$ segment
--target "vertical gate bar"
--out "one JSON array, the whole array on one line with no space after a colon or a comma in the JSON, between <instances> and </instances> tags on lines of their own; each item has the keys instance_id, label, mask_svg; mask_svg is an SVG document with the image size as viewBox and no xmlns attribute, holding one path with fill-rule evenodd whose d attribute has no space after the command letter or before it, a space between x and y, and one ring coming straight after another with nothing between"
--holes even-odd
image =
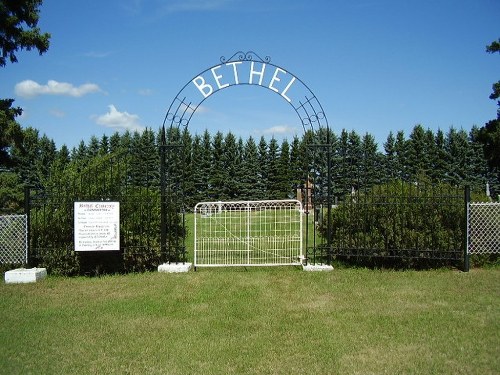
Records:
<instances>
[{"instance_id":1,"label":"vertical gate bar","mask_svg":"<svg viewBox=\"0 0 500 375\"><path fill-rule=\"evenodd\" d=\"M465 222L464 245L464 272L469 272L470 265L469 262L469 253L468 249L469 245L469 221L470 199L470 186L466 184L464 194L465 218Z\"/></svg>"}]
</instances>

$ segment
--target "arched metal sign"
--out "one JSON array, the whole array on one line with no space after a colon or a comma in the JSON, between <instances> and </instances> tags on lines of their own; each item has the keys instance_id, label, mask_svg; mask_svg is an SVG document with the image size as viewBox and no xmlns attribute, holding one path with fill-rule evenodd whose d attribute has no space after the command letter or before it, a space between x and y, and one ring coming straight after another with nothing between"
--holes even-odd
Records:
<instances>
[{"instance_id":1,"label":"arched metal sign","mask_svg":"<svg viewBox=\"0 0 500 375\"><path fill-rule=\"evenodd\" d=\"M191 79L178 93L170 105L163 122L163 126L177 127L182 126L187 127L193 115L204 101L217 92L233 86L242 85L251 85L263 87L281 96L295 111L305 131L323 127L329 128L326 115L318 99L305 83L295 75L282 67L271 63L271 59L268 55L263 59L253 51L243 52L239 51L227 60L223 55L220 59L220 64L215 65L203 71Z\"/></svg>"}]
</instances>

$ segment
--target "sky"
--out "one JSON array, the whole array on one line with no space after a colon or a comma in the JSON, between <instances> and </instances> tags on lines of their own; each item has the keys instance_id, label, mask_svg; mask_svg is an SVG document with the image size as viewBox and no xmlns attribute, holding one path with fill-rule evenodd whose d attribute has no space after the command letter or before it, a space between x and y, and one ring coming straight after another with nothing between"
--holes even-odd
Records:
<instances>
[{"instance_id":1,"label":"sky","mask_svg":"<svg viewBox=\"0 0 500 375\"><path fill-rule=\"evenodd\" d=\"M18 52L19 62L0 69L0 98L15 98L15 105L23 108L23 115L17 119L23 127L32 126L55 141L58 148L65 144L71 149L84 140L87 144L92 135L100 137L118 132L160 128L171 104L184 87L193 88L192 80L208 69L221 64L221 57L229 58L239 51L252 51L262 58L269 56L271 65L267 71L272 73L278 66L282 85L293 76L309 88L323 108L327 125L338 134L344 129L374 136L381 150L389 132L403 131L407 137L417 123L436 132L439 128L446 132L452 127L469 131L473 125L482 126L496 116L497 103L488 98L492 91L492 84L500 79L500 55L485 53L485 46L500 38L500 0L105 0L44 0L40 12L39 29L52 35L49 49L42 57L35 51ZM268 76L262 85L234 85L209 95L193 114L187 125L192 134L231 132L238 137L290 139L303 134L301 119L282 94L285 88ZM234 78L226 69L219 83L223 84ZM278 88L278 94L268 88L273 85ZM208 74L211 78L223 69Z\"/></svg>"}]
</instances>

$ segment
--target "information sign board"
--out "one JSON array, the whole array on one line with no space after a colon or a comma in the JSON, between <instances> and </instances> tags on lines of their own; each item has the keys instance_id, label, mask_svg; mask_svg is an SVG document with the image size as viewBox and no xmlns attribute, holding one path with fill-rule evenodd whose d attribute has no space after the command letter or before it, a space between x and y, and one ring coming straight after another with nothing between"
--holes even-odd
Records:
<instances>
[{"instance_id":1,"label":"information sign board","mask_svg":"<svg viewBox=\"0 0 500 375\"><path fill-rule=\"evenodd\" d=\"M75 251L107 251L120 250L120 202L74 202L74 241Z\"/></svg>"}]
</instances>

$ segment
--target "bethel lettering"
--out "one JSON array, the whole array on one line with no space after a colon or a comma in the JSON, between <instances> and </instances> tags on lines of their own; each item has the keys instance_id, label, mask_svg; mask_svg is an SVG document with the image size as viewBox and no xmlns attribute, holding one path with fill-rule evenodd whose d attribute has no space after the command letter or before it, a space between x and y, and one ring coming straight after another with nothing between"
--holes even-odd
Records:
<instances>
[{"instance_id":1,"label":"bethel lettering","mask_svg":"<svg viewBox=\"0 0 500 375\"><path fill-rule=\"evenodd\" d=\"M205 99L218 90L234 85L245 84L264 86L279 94L290 103L293 101L288 95L287 97L288 92L296 80L296 77L279 67L275 67L274 72L266 79L266 72L267 64L251 61L249 67L246 71L248 80L244 80L244 74L242 74L242 61L237 61L215 66L208 70L212 73L206 78L202 74L193 79L192 82Z\"/></svg>"}]
</instances>

